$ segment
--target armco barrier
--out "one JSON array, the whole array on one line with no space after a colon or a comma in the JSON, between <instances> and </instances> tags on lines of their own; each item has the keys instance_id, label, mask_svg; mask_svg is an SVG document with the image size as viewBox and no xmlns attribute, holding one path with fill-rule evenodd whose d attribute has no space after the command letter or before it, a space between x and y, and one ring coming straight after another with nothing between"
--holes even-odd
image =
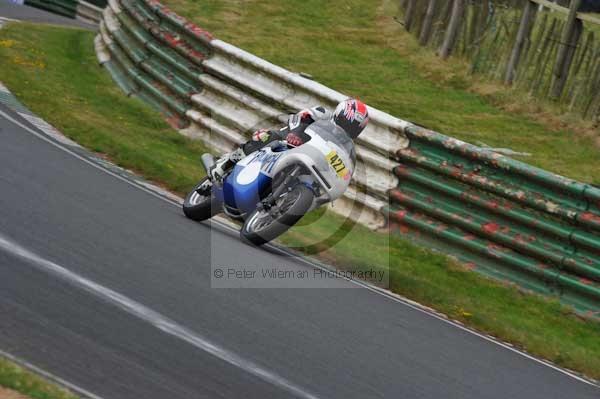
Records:
<instances>
[{"instance_id":1,"label":"armco barrier","mask_svg":"<svg viewBox=\"0 0 600 399\"><path fill-rule=\"evenodd\" d=\"M530 289L558 297L581 311L598 314L600 308L600 189L567 179L425 129L371 108L372 122L361 138L357 150L360 160L354 184L344 199L338 201L332 209L372 228L382 227L386 219L395 230L459 257L474 268L491 276L512 281ZM287 114L319 103L331 107L347 96L279 67L217 39L154 0L109 0L95 44L99 62L107 68L115 80L126 93L144 99L163 112L171 123L187 136L204 140L218 151L224 151L245 140L253 129L281 123Z\"/></svg>"},{"instance_id":2,"label":"armco barrier","mask_svg":"<svg viewBox=\"0 0 600 399\"><path fill-rule=\"evenodd\" d=\"M405 233L418 236L422 240L431 240L447 244L449 251L471 262L472 267L491 276L511 280L536 291L556 296L580 309L600 315L600 196L599 189L527 165L504 156L416 126L410 126L405 131L411 142L410 147L398 150L397 157L402 164L394 169L400 180L399 187L390 192L391 205L386 209L390 222L398 224Z\"/></svg>"},{"instance_id":3,"label":"armco barrier","mask_svg":"<svg viewBox=\"0 0 600 399\"><path fill-rule=\"evenodd\" d=\"M106 0L89 0L85 1L81 0L25 0L24 4L74 19L78 19L88 23L97 24L100 22L102 15L102 10L107 4Z\"/></svg>"},{"instance_id":4,"label":"armco barrier","mask_svg":"<svg viewBox=\"0 0 600 399\"><path fill-rule=\"evenodd\" d=\"M79 0L77 5L76 14L76 18L85 22L95 24L99 24L102 18L102 10L107 4L106 0L101 0L87 1Z\"/></svg>"},{"instance_id":5,"label":"armco barrier","mask_svg":"<svg viewBox=\"0 0 600 399\"><path fill-rule=\"evenodd\" d=\"M25 4L34 7L71 18L76 18L77 0L25 0Z\"/></svg>"}]
</instances>

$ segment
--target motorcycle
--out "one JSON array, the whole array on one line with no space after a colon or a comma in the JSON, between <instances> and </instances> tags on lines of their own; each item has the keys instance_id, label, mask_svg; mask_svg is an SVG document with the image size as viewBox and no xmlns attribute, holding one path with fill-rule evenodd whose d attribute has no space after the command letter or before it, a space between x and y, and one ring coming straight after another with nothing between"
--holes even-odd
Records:
<instances>
[{"instance_id":1,"label":"motorcycle","mask_svg":"<svg viewBox=\"0 0 600 399\"><path fill-rule=\"evenodd\" d=\"M206 220L221 212L232 219L244 222L240 234L242 239L255 245L262 245L276 238L293 226L307 213L342 196L349 184L355 169L356 161L356 154L353 141L342 129L331 121L317 121L309 126L304 133L310 138L302 145L294 148L285 141L274 141L257 151L240 160L221 182L212 182L207 178L202 179L187 196L183 205L183 212L189 218L196 221ZM202 163L208 174L215 161L211 154L203 154Z\"/></svg>"}]
</instances>

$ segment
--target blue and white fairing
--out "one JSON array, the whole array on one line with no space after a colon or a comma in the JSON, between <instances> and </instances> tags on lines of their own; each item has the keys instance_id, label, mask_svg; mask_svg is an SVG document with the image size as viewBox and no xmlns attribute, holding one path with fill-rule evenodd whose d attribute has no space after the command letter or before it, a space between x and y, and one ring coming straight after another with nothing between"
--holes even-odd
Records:
<instances>
[{"instance_id":1,"label":"blue and white fairing","mask_svg":"<svg viewBox=\"0 0 600 399\"><path fill-rule=\"evenodd\" d=\"M217 198L223 202L225 209L240 214L247 214L253 212L256 208L257 204L271 192L273 178L280 172L285 172L290 165L303 165L308 174L300 178L305 185L312 188L316 183L320 188L320 196L316 198L313 207L339 198L349 185L355 166L354 146L351 140L331 122L319 121L308 127L305 132L310 137L309 141L300 147L289 149L284 145L274 143L248 156L236 164L233 170L225 179L222 187L215 192Z\"/></svg>"},{"instance_id":2,"label":"blue and white fairing","mask_svg":"<svg viewBox=\"0 0 600 399\"><path fill-rule=\"evenodd\" d=\"M257 205L270 191L273 174L273 170L276 163L283 154L283 152L274 152L270 147L266 147L248 156L236 164L232 172L225 178L222 189L222 202L231 209L235 209L244 213L248 213L254 211Z\"/></svg>"}]
</instances>

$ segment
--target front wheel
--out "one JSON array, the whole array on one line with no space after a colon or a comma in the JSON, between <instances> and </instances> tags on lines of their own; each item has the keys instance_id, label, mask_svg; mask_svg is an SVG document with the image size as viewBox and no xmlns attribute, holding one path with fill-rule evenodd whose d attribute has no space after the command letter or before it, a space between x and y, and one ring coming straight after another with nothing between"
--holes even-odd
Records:
<instances>
[{"instance_id":1,"label":"front wheel","mask_svg":"<svg viewBox=\"0 0 600 399\"><path fill-rule=\"evenodd\" d=\"M262 245L274 239L284 233L301 219L311 207L314 198L314 194L310 189L303 185L298 185L288 192L282 195L276 200L274 205L267 210L262 209L258 209L251 213L244 224L240 234L243 239L255 245Z\"/></svg>"},{"instance_id":2,"label":"front wheel","mask_svg":"<svg viewBox=\"0 0 600 399\"><path fill-rule=\"evenodd\" d=\"M221 209L221 205L220 203L212 191L212 186L205 190L199 190L207 181L209 177L204 177L196 186L186 197L183 206L183 211L187 218L197 221L204 221L219 213Z\"/></svg>"}]
</instances>

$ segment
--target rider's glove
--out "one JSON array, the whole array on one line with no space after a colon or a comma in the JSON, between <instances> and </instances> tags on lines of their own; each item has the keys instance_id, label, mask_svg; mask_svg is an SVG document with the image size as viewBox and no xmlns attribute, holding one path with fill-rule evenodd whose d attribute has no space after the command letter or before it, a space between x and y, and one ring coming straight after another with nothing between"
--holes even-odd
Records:
<instances>
[{"instance_id":1,"label":"rider's glove","mask_svg":"<svg viewBox=\"0 0 600 399\"><path fill-rule=\"evenodd\" d=\"M298 114L300 117L303 123L310 123L314 121L312 115L313 117L311 110L307 109L304 110L299 112Z\"/></svg>"},{"instance_id":2,"label":"rider's glove","mask_svg":"<svg viewBox=\"0 0 600 399\"><path fill-rule=\"evenodd\" d=\"M291 133L287 135L286 140L288 144L294 147L297 147L302 145L303 144L303 140L299 137L296 135L292 133Z\"/></svg>"},{"instance_id":3,"label":"rider's glove","mask_svg":"<svg viewBox=\"0 0 600 399\"><path fill-rule=\"evenodd\" d=\"M252 138L253 141L260 141L265 142L269 139L270 135L270 133L268 129L261 129L253 133Z\"/></svg>"}]
</instances>

